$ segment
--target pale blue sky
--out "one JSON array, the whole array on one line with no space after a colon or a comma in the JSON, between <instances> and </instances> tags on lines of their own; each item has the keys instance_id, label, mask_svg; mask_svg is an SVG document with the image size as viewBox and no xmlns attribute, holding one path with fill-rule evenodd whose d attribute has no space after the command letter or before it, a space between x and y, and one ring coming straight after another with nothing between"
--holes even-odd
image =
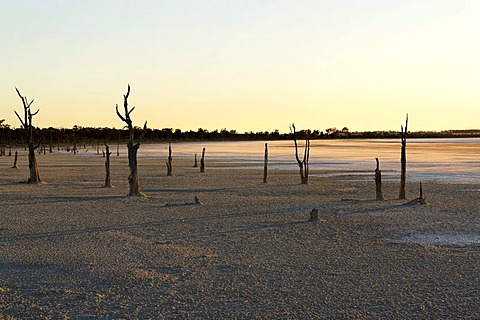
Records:
<instances>
[{"instance_id":1,"label":"pale blue sky","mask_svg":"<svg viewBox=\"0 0 480 320\"><path fill-rule=\"evenodd\" d=\"M42 109L34 121L35 125L45 127L100 126L119 127L123 125L115 114L115 103L121 103L128 82L132 88L130 103L137 108L132 115L135 124L141 126L146 119L153 128L173 127L184 130L202 127L210 130L224 128L245 131L288 131L288 123L295 122L297 127L324 130L329 127L348 127L352 130L397 130L409 112L411 130L430 130L480 128L480 43L480 2L460 0L348 1L162 1L80 1L22 0L0 2L0 71L0 116L13 126L20 126L12 110L21 108L14 86L29 98L35 98L34 107Z\"/></svg>"}]
</instances>

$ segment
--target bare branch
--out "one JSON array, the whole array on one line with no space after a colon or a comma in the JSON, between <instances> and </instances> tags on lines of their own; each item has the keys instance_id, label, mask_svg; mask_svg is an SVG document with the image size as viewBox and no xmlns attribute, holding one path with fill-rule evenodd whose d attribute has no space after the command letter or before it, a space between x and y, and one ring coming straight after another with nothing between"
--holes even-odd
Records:
<instances>
[{"instance_id":1,"label":"bare branch","mask_svg":"<svg viewBox=\"0 0 480 320\"><path fill-rule=\"evenodd\" d=\"M118 104L116 104L116 112L119 118L124 122L126 122L126 120L120 113L118 109Z\"/></svg>"},{"instance_id":2,"label":"bare branch","mask_svg":"<svg viewBox=\"0 0 480 320\"><path fill-rule=\"evenodd\" d=\"M127 87L127 92L124 96L124 105L125 115L125 119L129 120L128 103L128 99L130 92L130 88L129 83Z\"/></svg>"},{"instance_id":3,"label":"bare branch","mask_svg":"<svg viewBox=\"0 0 480 320\"><path fill-rule=\"evenodd\" d=\"M145 135L146 134L147 126L147 120L144 125L143 130L141 134L138 139L138 144L139 144Z\"/></svg>"},{"instance_id":4,"label":"bare branch","mask_svg":"<svg viewBox=\"0 0 480 320\"><path fill-rule=\"evenodd\" d=\"M24 128L26 127L24 122L15 110L14 111L14 112L17 116L19 120Z\"/></svg>"},{"instance_id":5,"label":"bare branch","mask_svg":"<svg viewBox=\"0 0 480 320\"><path fill-rule=\"evenodd\" d=\"M135 108L134 106L130 111L128 111L127 115L129 116L133 111Z\"/></svg>"},{"instance_id":6,"label":"bare branch","mask_svg":"<svg viewBox=\"0 0 480 320\"><path fill-rule=\"evenodd\" d=\"M21 94L17 88L16 86L15 89L18 95L22 101L25 108L26 106L27 108L27 104L25 103L25 99Z\"/></svg>"},{"instance_id":7,"label":"bare branch","mask_svg":"<svg viewBox=\"0 0 480 320\"><path fill-rule=\"evenodd\" d=\"M41 111L39 109L34 113L29 114L32 116L36 116L34 115L38 114L39 111ZM33 103L33 100L32 101Z\"/></svg>"},{"instance_id":8,"label":"bare branch","mask_svg":"<svg viewBox=\"0 0 480 320\"><path fill-rule=\"evenodd\" d=\"M130 92L130 86L131 85L127 84L127 92L124 96L124 99L128 99Z\"/></svg>"}]
</instances>

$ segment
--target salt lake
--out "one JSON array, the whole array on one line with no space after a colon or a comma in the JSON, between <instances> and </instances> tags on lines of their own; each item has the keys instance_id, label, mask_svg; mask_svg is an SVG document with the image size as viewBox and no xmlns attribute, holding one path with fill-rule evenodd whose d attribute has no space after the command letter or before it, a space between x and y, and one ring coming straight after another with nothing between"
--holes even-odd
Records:
<instances>
[{"instance_id":1,"label":"salt lake","mask_svg":"<svg viewBox=\"0 0 480 320\"><path fill-rule=\"evenodd\" d=\"M400 173L400 139L337 139L333 140L311 140L310 163L311 176L333 176L356 175L360 179L372 179L372 175L376 165L375 158L379 158L384 181L397 180ZM447 139L407 139L407 179L411 182L421 182L476 184L480 183L480 138L451 138ZM184 142L172 144L173 158L192 159L192 164L196 153L199 160L203 149L207 149L205 160L209 169L214 169L220 167L234 169L247 167L254 169L263 170L263 164L265 143L268 143L269 161L269 170L297 170L294 145L293 141L243 141L239 142ZM142 144L139 151L139 157L167 158L168 154L168 144ZM302 158L304 142L299 140L299 153ZM215 164L208 165L208 160L215 160Z\"/></svg>"}]
</instances>

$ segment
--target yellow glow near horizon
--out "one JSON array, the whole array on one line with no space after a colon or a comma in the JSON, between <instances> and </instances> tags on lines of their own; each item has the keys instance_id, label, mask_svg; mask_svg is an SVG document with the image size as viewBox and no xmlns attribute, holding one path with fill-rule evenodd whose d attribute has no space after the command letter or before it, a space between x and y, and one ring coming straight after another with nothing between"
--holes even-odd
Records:
<instances>
[{"instance_id":1,"label":"yellow glow near horizon","mask_svg":"<svg viewBox=\"0 0 480 320\"><path fill-rule=\"evenodd\" d=\"M0 26L9 33L2 41L0 91L0 117L14 127L20 126L12 110L22 110L14 89L16 85L27 98L36 98L33 107L42 109L34 121L35 126L70 127L74 125L100 127L122 127L122 123L115 115L115 103L121 104L128 82L132 88L129 104L137 107L132 115L135 125L141 126L146 119L152 128L209 129L234 129L238 131L288 131L288 125L293 122L300 128L323 130L330 127L348 127L352 131L397 130L409 112L411 130L480 129L480 66L479 62L480 3L472 1L366 1L265 1L260 3L252 1L163 2L110 0L63 4L53 0L38 2L30 0L1 6ZM15 12L23 12L26 22L19 23Z\"/></svg>"}]
</instances>

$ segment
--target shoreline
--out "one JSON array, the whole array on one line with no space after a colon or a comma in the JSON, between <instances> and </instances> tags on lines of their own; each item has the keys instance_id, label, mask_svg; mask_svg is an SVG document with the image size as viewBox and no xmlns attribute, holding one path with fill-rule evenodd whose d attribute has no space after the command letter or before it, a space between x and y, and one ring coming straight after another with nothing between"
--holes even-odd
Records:
<instances>
[{"instance_id":1,"label":"shoreline","mask_svg":"<svg viewBox=\"0 0 480 320\"><path fill-rule=\"evenodd\" d=\"M460 318L480 318L479 280L480 245L461 246L389 241L427 234L480 234L480 186L476 184L423 184L429 206L407 206L405 201L396 200L399 183L384 182L384 195L388 201L375 201L373 174L371 181L359 181L348 175L341 178L311 176L309 185L301 185L297 172L278 170L269 171L269 183L262 184L262 171L247 169L231 170L216 162L217 169L201 174L185 159L174 160L174 177L167 177L163 158L139 158L140 183L148 198L126 198L128 165L126 157L112 157L112 189L102 187L105 176L103 157L78 157L68 154L52 154L39 157L40 175L45 182L42 186L17 182L27 178L26 159L19 159L19 169L10 169L14 157L0 157L2 202L0 211L0 318L134 318ZM407 198L418 197L417 184L407 183ZM309 213L314 207L320 211L320 222L309 222ZM199 196L202 205L194 205L194 196Z\"/></svg>"}]
</instances>

